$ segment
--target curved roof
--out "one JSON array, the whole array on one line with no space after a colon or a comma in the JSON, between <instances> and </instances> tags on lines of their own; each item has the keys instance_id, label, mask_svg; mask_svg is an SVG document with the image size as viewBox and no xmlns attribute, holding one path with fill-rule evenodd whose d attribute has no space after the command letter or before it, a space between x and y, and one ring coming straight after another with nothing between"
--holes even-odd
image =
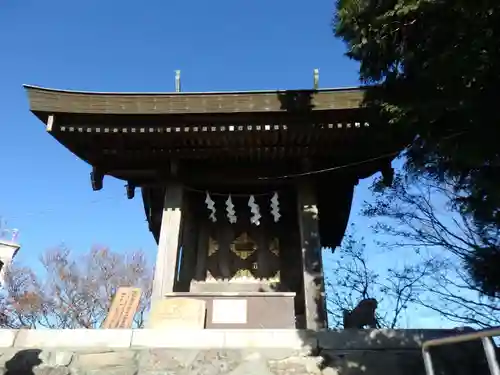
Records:
<instances>
[{"instance_id":1,"label":"curved roof","mask_svg":"<svg viewBox=\"0 0 500 375\"><path fill-rule=\"evenodd\" d=\"M349 87L325 88L314 90L303 89L293 90L245 90L223 91L190 92L186 91L176 92L150 92L146 91L142 92L125 92L103 91L89 91L83 90L61 89L51 88L27 84L22 84L25 89L41 90L51 92L81 94L96 95L94 94L111 95L160 95L216 95L223 95L246 94L278 93L282 93L290 91L304 91L323 92L359 90L363 90L365 88L356 86Z\"/></svg>"},{"instance_id":2,"label":"curved roof","mask_svg":"<svg viewBox=\"0 0 500 375\"><path fill-rule=\"evenodd\" d=\"M344 88L313 90L253 91L221 92L207 92L199 93L193 92L137 93L89 92L51 89L28 85L24 85L29 97L30 107L33 112L57 113L94 114L176 114L258 112L279 112L313 110L336 110L355 109L361 106L364 92L364 88Z\"/></svg>"},{"instance_id":3,"label":"curved roof","mask_svg":"<svg viewBox=\"0 0 500 375\"><path fill-rule=\"evenodd\" d=\"M298 90L247 90L225 91L159 91L158 92L152 91L91 91L81 90L59 89L55 89L55 88L24 84L23 87L28 90L37 90L51 92L74 94L98 95L156 95L160 96L165 95L177 95L175 96L184 95L224 95L247 94L272 94L283 93L291 91L324 92L328 92L355 91L364 90L364 87L353 86L324 88L315 90L302 89Z\"/></svg>"}]
</instances>

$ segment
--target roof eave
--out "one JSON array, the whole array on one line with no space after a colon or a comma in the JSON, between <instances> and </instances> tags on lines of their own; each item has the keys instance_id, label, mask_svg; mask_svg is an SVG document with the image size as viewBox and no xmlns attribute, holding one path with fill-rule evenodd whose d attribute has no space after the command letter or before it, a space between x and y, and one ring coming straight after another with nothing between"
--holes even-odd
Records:
<instances>
[{"instance_id":1,"label":"roof eave","mask_svg":"<svg viewBox=\"0 0 500 375\"><path fill-rule=\"evenodd\" d=\"M355 90L364 91L368 88L365 86L352 86L332 88L310 89L290 89L282 90L278 89L274 90L246 90L224 91L212 91L198 92L194 91L172 92L132 92L92 91L51 88L27 84L23 84L23 87L27 90L35 90L56 93L78 94L91 95L113 95L136 96L143 96L156 95L161 96L166 95L170 96L172 95L179 96L202 95L226 95L249 94L266 94L273 93L280 94L290 92L332 92L353 91Z\"/></svg>"}]
</instances>

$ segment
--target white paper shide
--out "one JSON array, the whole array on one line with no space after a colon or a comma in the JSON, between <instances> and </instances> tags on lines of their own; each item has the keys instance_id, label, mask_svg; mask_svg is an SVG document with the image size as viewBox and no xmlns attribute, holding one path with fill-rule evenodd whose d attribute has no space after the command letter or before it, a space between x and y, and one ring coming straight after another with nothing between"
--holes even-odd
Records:
<instances>
[{"instance_id":1,"label":"white paper shide","mask_svg":"<svg viewBox=\"0 0 500 375\"><path fill-rule=\"evenodd\" d=\"M205 202L209 211L210 211L209 218L212 222L216 222L217 220L216 215L215 217L216 212L215 203L210 196L208 192L207 191Z\"/></svg>"},{"instance_id":2,"label":"white paper shide","mask_svg":"<svg viewBox=\"0 0 500 375\"><path fill-rule=\"evenodd\" d=\"M234 207L234 205L232 201L231 195L230 194L225 203L226 203L226 207L227 217L229 221L231 224L235 224L237 221L236 213Z\"/></svg>"},{"instance_id":3,"label":"white paper shide","mask_svg":"<svg viewBox=\"0 0 500 375\"><path fill-rule=\"evenodd\" d=\"M271 215L273 216L274 222L278 222L279 221L281 217L279 203L279 199L278 194L279 193L275 192L272 197L271 200L271 206L270 204L271 210Z\"/></svg>"},{"instance_id":4,"label":"white paper shide","mask_svg":"<svg viewBox=\"0 0 500 375\"><path fill-rule=\"evenodd\" d=\"M252 214L251 218L250 219L251 223L257 226L261 225L260 224L260 217L261 219L260 209L257 203L256 202L254 195L251 195L248 202L248 205Z\"/></svg>"}]
</instances>

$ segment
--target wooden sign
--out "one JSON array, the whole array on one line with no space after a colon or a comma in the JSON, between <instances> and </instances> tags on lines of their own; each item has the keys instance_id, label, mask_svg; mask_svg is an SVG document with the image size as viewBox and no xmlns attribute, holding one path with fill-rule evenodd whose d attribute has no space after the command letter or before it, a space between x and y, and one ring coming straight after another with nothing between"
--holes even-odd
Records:
<instances>
[{"instance_id":1,"label":"wooden sign","mask_svg":"<svg viewBox=\"0 0 500 375\"><path fill-rule=\"evenodd\" d=\"M205 325L206 307L206 302L202 300L187 298L182 298L171 298L155 301L152 306L150 321L150 328L155 329L204 329Z\"/></svg>"},{"instance_id":2,"label":"wooden sign","mask_svg":"<svg viewBox=\"0 0 500 375\"><path fill-rule=\"evenodd\" d=\"M111 304L108 314L102 326L105 329L128 328L132 327L134 317L137 311L142 293L140 288L126 287L120 287L116 293Z\"/></svg>"},{"instance_id":3,"label":"wooden sign","mask_svg":"<svg viewBox=\"0 0 500 375\"><path fill-rule=\"evenodd\" d=\"M219 324L247 324L247 301L243 299L213 299L212 319L212 323Z\"/></svg>"}]
</instances>

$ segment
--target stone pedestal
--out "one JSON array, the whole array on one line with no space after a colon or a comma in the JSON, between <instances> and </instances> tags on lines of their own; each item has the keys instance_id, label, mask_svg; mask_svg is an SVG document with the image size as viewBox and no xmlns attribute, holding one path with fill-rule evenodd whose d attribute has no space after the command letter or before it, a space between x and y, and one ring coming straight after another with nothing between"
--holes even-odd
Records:
<instances>
[{"instance_id":1,"label":"stone pedestal","mask_svg":"<svg viewBox=\"0 0 500 375\"><path fill-rule=\"evenodd\" d=\"M191 292L189 293L169 293L165 294L165 298L169 299L182 298L189 298L204 301L206 308L206 314L205 329L291 329L295 328L295 318L294 303L295 293L287 292L238 292L234 293L226 292L209 292L195 293Z\"/></svg>"}]
</instances>

